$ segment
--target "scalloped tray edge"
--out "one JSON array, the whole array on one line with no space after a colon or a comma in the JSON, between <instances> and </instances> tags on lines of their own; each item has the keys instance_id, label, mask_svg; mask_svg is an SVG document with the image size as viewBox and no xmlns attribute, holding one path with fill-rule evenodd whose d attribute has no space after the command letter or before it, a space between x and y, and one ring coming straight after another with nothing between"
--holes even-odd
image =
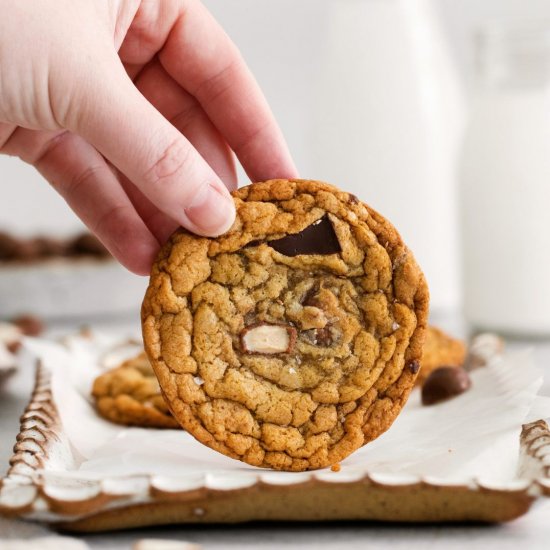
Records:
<instances>
[{"instance_id":1,"label":"scalloped tray edge","mask_svg":"<svg viewBox=\"0 0 550 550\"><path fill-rule=\"evenodd\" d=\"M238 484L219 475L204 475L193 479L146 475L108 478L71 485L46 480L41 471L60 458L71 459L70 446L63 433L50 385L50 371L38 362L35 385L29 404L21 417L21 425L7 475L0 483L0 514L56 524L66 530L86 532L175 523L232 523L259 520L288 521L365 520L416 522L469 521L498 522L509 521L526 513L537 496L550 496L550 430L543 420L524 425L521 434L517 478L504 485L495 486L480 479L453 481L425 477L382 475L366 471L343 475L325 470L291 474L283 483L274 481L270 471L244 476Z\"/></svg>"}]
</instances>

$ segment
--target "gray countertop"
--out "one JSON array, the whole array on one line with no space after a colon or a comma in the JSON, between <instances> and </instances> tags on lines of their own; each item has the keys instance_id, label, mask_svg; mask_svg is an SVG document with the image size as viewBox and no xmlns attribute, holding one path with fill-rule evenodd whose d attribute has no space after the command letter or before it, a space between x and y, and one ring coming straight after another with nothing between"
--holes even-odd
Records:
<instances>
[{"instance_id":1,"label":"gray countertop","mask_svg":"<svg viewBox=\"0 0 550 550\"><path fill-rule=\"evenodd\" d=\"M134 542L142 538L152 538L190 541L201 544L205 550L228 548L261 548L265 550L284 548L312 549L333 548L388 548L427 549L431 548L462 549L467 545L469 549L516 549L520 544L529 549L550 548L550 500L537 502L528 514L510 523L499 525L407 525L384 524L377 522L254 524L231 526L170 527L83 536L81 540L86 541L91 548L104 549L130 549ZM32 377L30 373L21 372L12 378L0 396L0 469L3 473L7 468L12 447L19 429L19 417L27 403L32 384ZM40 536L50 533L49 529L36 525L23 524L0 518L0 535L25 537ZM545 370L550 382L550 342L531 342L526 345L534 347L538 365ZM460 332L460 326L450 322L448 317L440 321L442 325ZM542 392L550 395L550 383L546 382ZM512 346L526 346L525 342L514 342Z\"/></svg>"}]
</instances>

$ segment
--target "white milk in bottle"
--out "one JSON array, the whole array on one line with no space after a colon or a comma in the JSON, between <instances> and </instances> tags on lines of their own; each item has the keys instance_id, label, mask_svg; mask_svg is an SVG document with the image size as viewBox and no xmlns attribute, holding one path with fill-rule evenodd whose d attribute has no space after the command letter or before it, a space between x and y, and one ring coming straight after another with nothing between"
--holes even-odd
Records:
<instances>
[{"instance_id":1,"label":"white milk in bottle","mask_svg":"<svg viewBox=\"0 0 550 550\"><path fill-rule=\"evenodd\" d=\"M432 309L456 307L459 269L457 258L456 179L457 155L462 137L464 106L459 80L432 0L333 0L329 5L329 26L321 48L324 56L324 69L316 89L315 122L311 139L316 171L313 176L333 182L353 193L379 211L394 223L424 271L430 287Z\"/></svg>"},{"instance_id":2,"label":"white milk in bottle","mask_svg":"<svg viewBox=\"0 0 550 550\"><path fill-rule=\"evenodd\" d=\"M494 24L485 28L479 33L477 42L478 82L470 123L465 136L461 170L461 229L463 260L464 306L466 318L474 328L499 330L506 333L527 336L550 336L550 22L531 24Z\"/></svg>"}]
</instances>

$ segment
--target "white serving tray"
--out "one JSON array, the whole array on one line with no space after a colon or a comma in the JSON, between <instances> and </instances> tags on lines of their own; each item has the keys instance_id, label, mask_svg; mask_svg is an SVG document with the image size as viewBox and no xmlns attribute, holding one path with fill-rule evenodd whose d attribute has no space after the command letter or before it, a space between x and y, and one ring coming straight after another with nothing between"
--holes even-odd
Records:
<instances>
[{"instance_id":1,"label":"white serving tray","mask_svg":"<svg viewBox=\"0 0 550 550\"><path fill-rule=\"evenodd\" d=\"M87 396L92 379L121 353L133 353L133 348L121 347L109 336L91 335L70 337L62 344L27 338L26 355L38 361L35 390L22 419L8 475L0 482L0 512L32 520L50 522L72 531L96 531L162 524L240 522L256 520L373 520L418 522L451 521L505 522L526 513L536 498L550 494L550 433L544 421L531 422L521 427L523 419L550 415L549 400L535 396L542 380L528 353L519 353L496 359L472 374L473 389L452 401L432 407L422 407L416 392L390 431L341 463L340 471L324 470L300 473L275 472L251 467L213 452L181 430L155 430L118 427L98 418Z\"/></svg>"}]
</instances>

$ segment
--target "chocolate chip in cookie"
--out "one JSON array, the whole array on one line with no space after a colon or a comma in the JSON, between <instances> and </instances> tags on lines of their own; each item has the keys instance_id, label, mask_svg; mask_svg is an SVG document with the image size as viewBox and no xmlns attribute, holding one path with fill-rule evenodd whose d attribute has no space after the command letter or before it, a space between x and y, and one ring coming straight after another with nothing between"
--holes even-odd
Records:
<instances>
[{"instance_id":1,"label":"chocolate chip in cookie","mask_svg":"<svg viewBox=\"0 0 550 550\"><path fill-rule=\"evenodd\" d=\"M269 241L268 245L282 254L292 257L299 255L307 254L311 255L316 254L326 255L327 254L335 254L341 252L341 247L328 216L324 216L298 233L288 235L280 239Z\"/></svg>"}]
</instances>

